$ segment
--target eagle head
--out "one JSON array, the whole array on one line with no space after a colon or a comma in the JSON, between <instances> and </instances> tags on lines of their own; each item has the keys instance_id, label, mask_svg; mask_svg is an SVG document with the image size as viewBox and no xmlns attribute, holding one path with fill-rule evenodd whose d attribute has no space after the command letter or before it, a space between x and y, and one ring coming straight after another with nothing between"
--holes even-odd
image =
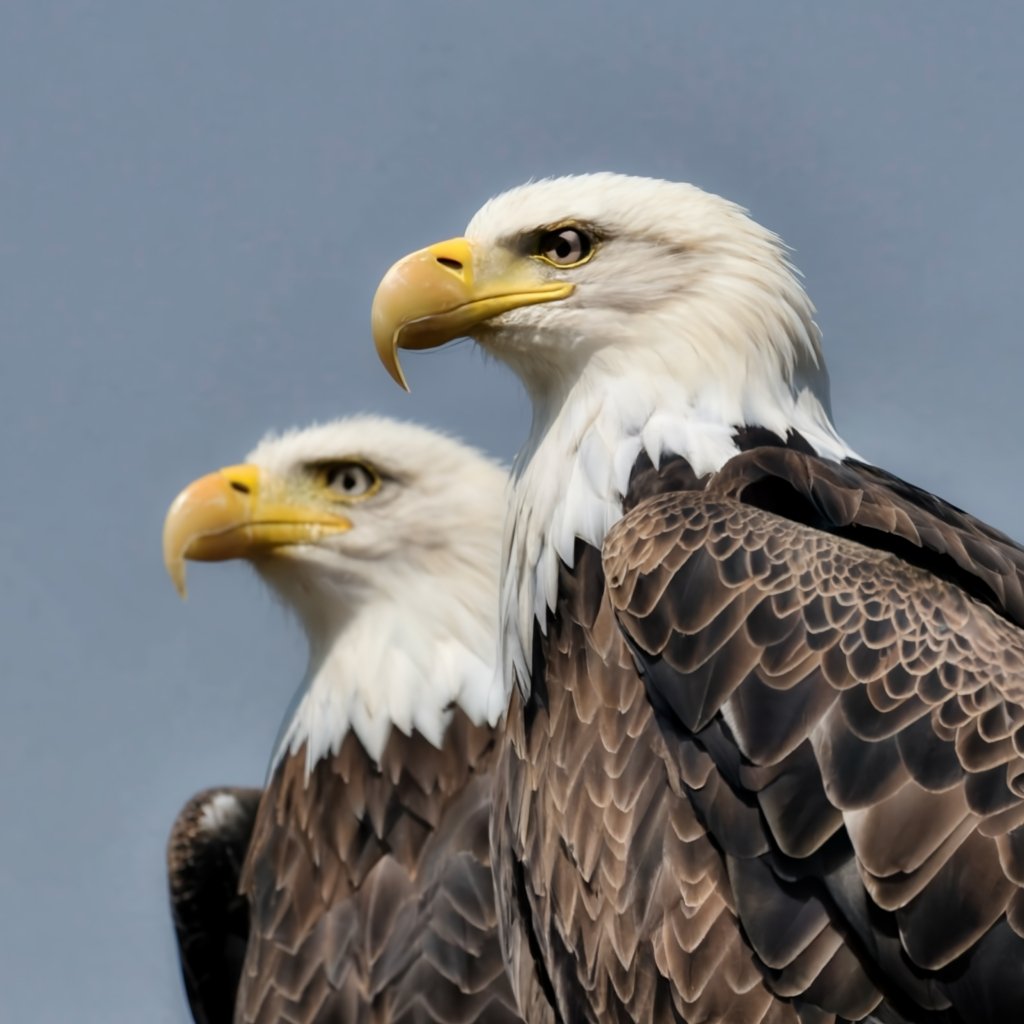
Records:
<instances>
[{"instance_id":1,"label":"eagle head","mask_svg":"<svg viewBox=\"0 0 1024 1024\"><path fill-rule=\"evenodd\" d=\"M748 407L766 399L777 404L809 388L827 409L828 383L812 309L779 238L734 204L689 184L603 173L531 182L489 200L470 221L464 236L424 248L397 262L382 279L373 304L372 327L379 355L394 378L406 387L397 350L433 348L466 334L517 372L537 403L560 404L579 381L605 375L617 381L636 372L672 377L685 386L694 403L717 404L722 417L749 421Z\"/></svg>"},{"instance_id":2,"label":"eagle head","mask_svg":"<svg viewBox=\"0 0 1024 1024\"><path fill-rule=\"evenodd\" d=\"M459 704L475 722L491 721L501 709L491 708L501 527L505 504L506 471L474 449L422 427L371 416L358 416L265 438L243 463L205 475L181 491L167 513L163 538L165 566L178 589L184 596L186 561L247 560L303 625L310 645L305 695L282 740L294 747L308 738L310 763L336 747L349 728L355 729L368 752L378 757L392 724L408 734L414 728L440 747L452 707Z\"/></svg>"}]
</instances>

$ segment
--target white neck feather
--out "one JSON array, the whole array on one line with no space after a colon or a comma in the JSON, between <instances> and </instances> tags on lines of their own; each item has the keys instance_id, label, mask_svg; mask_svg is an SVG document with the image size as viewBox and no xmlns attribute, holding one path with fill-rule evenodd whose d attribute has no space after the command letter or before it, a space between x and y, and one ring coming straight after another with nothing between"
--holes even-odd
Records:
<instances>
[{"instance_id":1,"label":"white neck feather","mask_svg":"<svg viewBox=\"0 0 1024 1024\"><path fill-rule=\"evenodd\" d=\"M533 388L534 425L514 471L512 508L506 523L504 572L501 599L501 664L514 667L520 686L529 687L529 655L535 622L545 633L548 611L555 607L559 561L572 568L576 538L600 549L607 531L621 516L631 470L642 450L657 467L664 456L678 455L687 459L697 476L716 471L739 451L732 436L738 426L763 426L783 436L795 429L823 456L839 459L854 455L834 430L827 411L827 380L823 366L778 366L775 345L742 346L743 357L737 359L738 346L723 338L721 345L688 346L677 325L665 320L662 334L654 332L635 345L607 345L586 360L579 374L556 393ZM817 332L808 315L788 321L786 330ZM515 680L508 674L502 698L507 699ZM810 352L816 348L816 333L808 339ZM763 356L764 364L756 365L754 352Z\"/></svg>"},{"instance_id":2,"label":"white neck feather","mask_svg":"<svg viewBox=\"0 0 1024 1024\"><path fill-rule=\"evenodd\" d=\"M488 706L493 692L496 613L493 609L493 575L482 571L474 586L463 586L460 595L439 593L438 579L410 573L393 594L365 598L348 613L347 620L319 633L329 639L319 644L311 634L311 660L306 680L293 701L293 711L283 725L270 770L271 774L284 755L295 754L305 743L307 776L318 761L338 752L347 733L354 732L369 756L379 762L393 727L409 736L415 731L440 749L456 705L476 724L495 724L499 715Z\"/></svg>"}]
</instances>

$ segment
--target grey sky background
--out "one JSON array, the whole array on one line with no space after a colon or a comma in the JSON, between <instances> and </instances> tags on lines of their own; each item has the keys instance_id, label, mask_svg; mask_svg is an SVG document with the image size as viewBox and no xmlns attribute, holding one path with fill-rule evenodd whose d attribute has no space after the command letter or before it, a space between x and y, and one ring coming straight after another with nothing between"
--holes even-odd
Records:
<instances>
[{"instance_id":1,"label":"grey sky background","mask_svg":"<svg viewBox=\"0 0 1024 1024\"><path fill-rule=\"evenodd\" d=\"M509 458L527 429L527 405L510 376L467 345L404 361L414 394L400 394L377 363L368 334L369 302L382 271L410 249L458 233L486 196L533 176L604 168L691 181L740 202L793 245L823 326L839 429L864 455L1023 537L1019 399L1024 360L1020 319L1024 228L1024 6L943 2L511 3L52 2L8 0L0 8L0 923L0 1020L186 1021L164 893L163 846L172 818L188 794L210 783L259 783L281 716L304 667L299 632L242 565L192 568L190 601L180 604L160 566L160 531L167 502L194 476L239 460L266 430L368 409L438 424Z\"/></svg>"}]
</instances>

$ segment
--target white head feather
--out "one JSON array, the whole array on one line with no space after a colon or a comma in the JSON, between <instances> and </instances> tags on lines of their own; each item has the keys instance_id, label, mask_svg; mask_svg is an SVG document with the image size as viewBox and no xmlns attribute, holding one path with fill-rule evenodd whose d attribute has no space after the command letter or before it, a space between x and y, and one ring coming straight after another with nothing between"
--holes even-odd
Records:
<instances>
[{"instance_id":1,"label":"white head feather","mask_svg":"<svg viewBox=\"0 0 1024 1024\"><path fill-rule=\"evenodd\" d=\"M415 731L440 747L455 705L477 724L494 723L500 711L487 703L493 688L500 536L505 504L506 471L474 449L422 427L371 416L360 416L264 438L246 460L301 488L315 465L332 460L357 460L373 467L383 480L379 491L344 509L353 529L341 534L326 535L315 544L281 548L253 565L302 623L309 641L309 666L290 718L284 724L273 762L306 744L307 769L338 749L346 734L353 730L370 756L378 760L393 727L408 735Z\"/></svg>"},{"instance_id":2,"label":"white head feather","mask_svg":"<svg viewBox=\"0 0 1024 1024\"><path fill-rule=\"evenodd\" d=\"M642 450L657 464L666 453L684 456L698 475L716 470L738 450L732 435L742 425L766 427L784 437L793 428L823 455L838 458L853 454L837 434L829 416L828 379L811 304L779 238L732 203L687 184L609 174L594 174L529 183L490 200L472 219L465 234L477 251L517 248L542 229L569 223L586 226L596 240L592 259L576 267L543 266L544 276L575 285L569 297L502 313L473 330L484 349L511 366L523 380L535 405L531 435L517 462L502 595L504 662L512 661L522 682L528 680L528 653L535 620L543 631L555 598L558 559L571 566L576 537L599 547L608 529L621 515L630 469Z\"/></svg>"}]
</instances>

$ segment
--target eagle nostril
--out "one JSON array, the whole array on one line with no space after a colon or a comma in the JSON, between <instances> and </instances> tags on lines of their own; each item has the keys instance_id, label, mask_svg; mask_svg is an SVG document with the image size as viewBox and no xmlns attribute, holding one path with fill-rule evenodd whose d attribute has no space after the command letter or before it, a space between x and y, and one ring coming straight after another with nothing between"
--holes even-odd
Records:
<instances>
[{"instance_id":1,"label":"eagle nostril","mask_svg":"<svg viewBox=\"0 0 1024 1024\"><path fill-rule=\"evenodd\" d=\"M243 494L250 494L251 492L249 486L243 483L236 481L231 481L230 485L232 489Z\"/></svg>"},{"instance_id":2,"label":"eagle nostril","mask_svg":"<svg viewBox=\"0 0 1024 1024\"><path fill-rule=\"evenodd\" d=\"M437 257L437 262L441 265L449 269L457 272L463 270L463 264L457 260L446 257Z\"/></svg>"}]
</instances>

